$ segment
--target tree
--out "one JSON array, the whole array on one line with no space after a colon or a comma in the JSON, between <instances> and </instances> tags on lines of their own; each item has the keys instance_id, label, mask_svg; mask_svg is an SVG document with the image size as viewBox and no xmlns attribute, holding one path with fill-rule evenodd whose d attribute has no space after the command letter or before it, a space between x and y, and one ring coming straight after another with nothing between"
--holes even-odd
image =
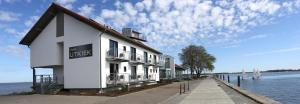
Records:
<instances>
[{"instance_id":1,"label":"tree","mask_svg":"<svg viewBox=\"0 0 300 104\"><path fill-rule=\"evenodd\" d=\"M192 77L195 71L196 72L198 77L199 77L203 70L212 71L214 69L214 65L213 64L216 60L216 58L212 55L208 53L207 52L203 46L190 45L185 48L182 49L182 53L179 53L180 60L182 61L182 66L188 69L190 69L190 73Z\"/></svg>"}]
</instances>

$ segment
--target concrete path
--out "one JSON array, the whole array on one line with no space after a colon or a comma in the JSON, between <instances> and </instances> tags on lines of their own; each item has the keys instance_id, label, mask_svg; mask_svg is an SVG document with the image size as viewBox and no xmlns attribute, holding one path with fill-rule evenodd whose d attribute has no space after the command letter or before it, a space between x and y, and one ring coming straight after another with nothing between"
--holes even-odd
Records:
<instances>
[{"instance_id":1,"label":"concrete path","mask_svg":"<svg viewBox=\"0 0 300 104\"><path fill-rule=\"evenodd\" d=\"M215 80L210 78L206 78L208 79L203 79L203 81L193 90L192 90L190 94L183 99L180 103L181 104L235 104L231 98L220 88Z\"/></svg>"}]
</instances>

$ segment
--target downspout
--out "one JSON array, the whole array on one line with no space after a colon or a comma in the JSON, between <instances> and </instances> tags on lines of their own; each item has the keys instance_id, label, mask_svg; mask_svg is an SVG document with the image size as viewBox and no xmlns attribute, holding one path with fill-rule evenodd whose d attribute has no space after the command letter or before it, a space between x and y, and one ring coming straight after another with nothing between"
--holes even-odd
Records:
<instances>
[{"instance_id":1,"label":"downspout","mask_svg":"<svg viewBox=\"0 0 300 104\"><path fill-rule=\"evenodd\" d=\"M103 93L102 84L102 61L101 54L102 56L101 52L102 54L101 47L101 36L106 32L106 28L103 32L99 32L99 38L100 36L99 41L100 48L99 49L100 53L99 57L100 55L100 88L99 93Z\"/></svg>"}]
</instances>

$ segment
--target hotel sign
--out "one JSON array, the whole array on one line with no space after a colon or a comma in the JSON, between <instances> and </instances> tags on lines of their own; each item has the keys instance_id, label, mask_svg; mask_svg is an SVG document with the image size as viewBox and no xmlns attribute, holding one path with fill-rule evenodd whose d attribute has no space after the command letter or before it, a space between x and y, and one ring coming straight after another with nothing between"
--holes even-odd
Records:
<instances>
[{"instance_id":1,"label":"hotel sign","mask_svg":"<svg viewBox=\"0 0 300 104\"><path fill-rule=\"evenodd\" d=\"M83 57L87 57L92 56L92 44L88 44L84 45L71 47L69 49L69 59L79 58Z\"/></svg>"}]
</instances>

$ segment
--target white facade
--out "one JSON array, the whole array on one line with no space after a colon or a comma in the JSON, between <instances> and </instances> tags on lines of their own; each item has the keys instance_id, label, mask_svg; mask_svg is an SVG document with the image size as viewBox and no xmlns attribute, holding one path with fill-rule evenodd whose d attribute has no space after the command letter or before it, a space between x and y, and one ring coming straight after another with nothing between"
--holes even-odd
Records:
<instances>
[{"instance_id":1,"label":"white facade","mask_svg":"<svg viewBox=\"0 0 300 104\"><path fill-rule=\"evenodd\" d=\"M59 40L55 37L57 36L54 34L56 30L56 17L54 17L48 25L30 45L30 63L31 67L43 67L59 65L63 65L63 63L61 59L60 60L59 46L56 41Z\"/></svg>"},{"instance_id":2,"label":"white facade","mask_svg":"<svg viewBox=\"0 0 300 104\"><path fill-rule=\"evenodd\" d=\"M56 37L56 25L57 27L56 16L51 21L33 41L30 45L30 52L31 64L30 64L32 68L41 68L45 67L49 68L53 68L53 72L59 84L64 84L64 88L69 89L86 89L103 88L107 88L110 73L110 64L114 63L119 65L117 74L124 75L124 80L129 81L133 64L129 61L125 62L121 61L114 61L108 60L107 52L109 51L109 41L112 40L117 41L119 50L126 47L126 51L130 52L130 48L132 47L136 48L136 54L143 55L146 51L148 54L148 59L153 58L156 54L156 62L160 61L159 60L159 54L152 51L139 46L135 44L131 43L113 35L106 33L95 28L67 14L64 14L64 36ZM85 45L88 44L92 44L92 56L70 59L69 48L77 46ZM159 68L154 65L136 64L133 66L137 66L137 75L145 75L144 67L148 67L148 75L154 78L155 81L159 81Z\"/></svg>"},{"instance_id":3,"label":"white facade","mask_svg":"<svg viewBox=\"0 0 300 104\"><path fill-rule=\"evenodd\" d=\"M173 57L169 55L163 54L165 55L160 55L160 60L162 60L160 64L161 64L160 67L160 75L161 77L159 78L164 79L172 79L176 77L175 68L175 62Z\"/></svg>"}]
</instances>

